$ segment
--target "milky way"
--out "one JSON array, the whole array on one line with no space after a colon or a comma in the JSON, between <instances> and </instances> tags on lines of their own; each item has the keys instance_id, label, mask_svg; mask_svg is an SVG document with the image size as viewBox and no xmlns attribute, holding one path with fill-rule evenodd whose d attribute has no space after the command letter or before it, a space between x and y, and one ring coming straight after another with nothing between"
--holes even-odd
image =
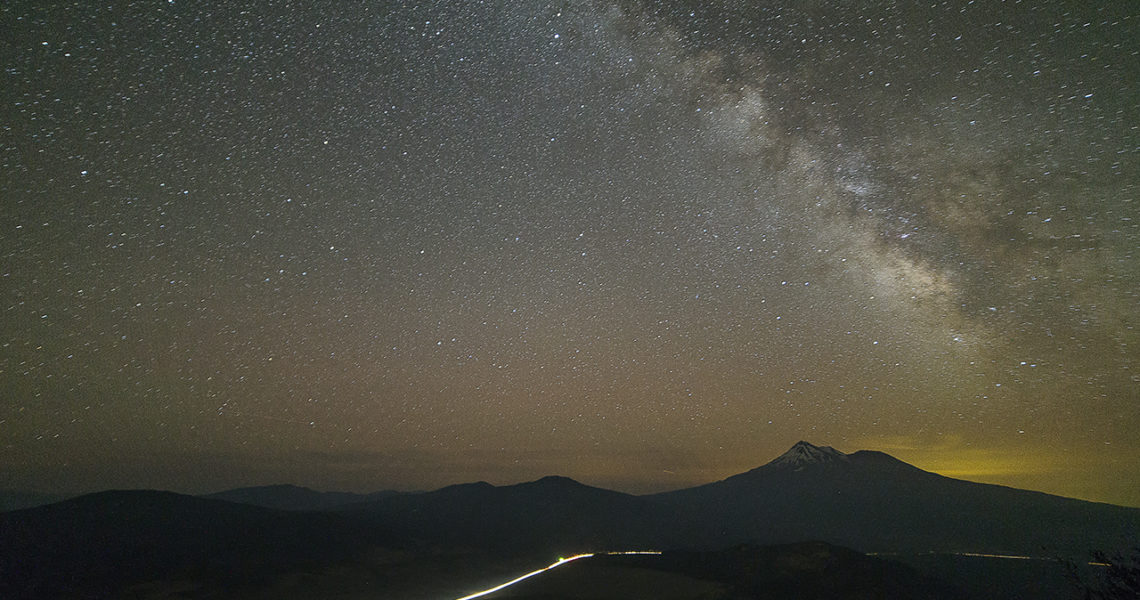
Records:
<instances>
[{"instance_id":1,"label":"milky way","mask_svg":"<svg viewBox=\"0 0 1140 600\"><path fill-rule=\"evenodd\" d=\"M630 492L654 491L709 481L764 463L800 438L851 450L875 448L944 474L1140 506L1140 375L1137 370L1140 108L1139 17L1131 3L953 2L924 5L832 2L429 2L313 5L174 2L124 5L7 3L1 8L0 170L3 318L0 322L0 487L77 492L110 487L155 487L195 492L282 480L327 489L427 488L480 479L503 484L555 473Z\"/></svg>"}]
</instances>

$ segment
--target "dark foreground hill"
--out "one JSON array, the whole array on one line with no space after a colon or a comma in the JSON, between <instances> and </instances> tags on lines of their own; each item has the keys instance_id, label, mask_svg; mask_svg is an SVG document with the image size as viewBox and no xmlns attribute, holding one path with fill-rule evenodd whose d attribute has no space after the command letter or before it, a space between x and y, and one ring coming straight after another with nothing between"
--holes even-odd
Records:
<instances>
[{"instance_id":1,"label":"dark foreground hill","mask_svg":"<svg viewBox=\"0 0 1140 600\"><path fill-rule=\"evenodd\" d=\"M0 598L109 597L132 585L159 580L183 579L208 582L223 587L241 587L308 564L344 562L371 547L384 545L385 537L379 529L366 529L340 515L320 513L293 513L164 492L146 491L110 491L80 497L46 506L0 514Z\"/></svg>"},{"instance_id":2,"label":"dark foreground hill","mask_svg":"<svg viewBox=\"0 0 1140 600\"><path fill-rule=\"evenodd\" d=\"M900 600L958 600L966 597L963 592L952 585L900 563L870 556L820 542L761 547L746 545L709 552L682 551L666 552L660 555L602 555L579 560L487 596L491 600L519 600L530 599L561 600L769 600L793 598L808 600L839 600L877 598Z\"/></svg>"}]
</instances>

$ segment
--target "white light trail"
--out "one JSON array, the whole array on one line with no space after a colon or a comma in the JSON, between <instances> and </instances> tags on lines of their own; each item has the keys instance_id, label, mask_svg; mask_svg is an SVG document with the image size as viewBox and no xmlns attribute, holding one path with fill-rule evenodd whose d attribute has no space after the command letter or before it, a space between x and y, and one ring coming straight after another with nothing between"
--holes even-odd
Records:
<instances>
[{"instance_id":1,"label":"white light trail","mask_svg":"<svg viewBox=\"0 0 1140 600\"><path fill-rule=\"evenodd\" d=\"M1042 559L1030 556L998 554L979 553L967 552L962 552L958 553L952 553L961 556L971 557L994 558L1024 560L1042 560Z\"/></svg>"},{"instance_id":2,"label":"white light trail","mask_svg":"<svg viewBox=\"0 0 1140 600\"><path fill-rule=\"evenodd\" d=\"M935 555L989 558L1019 560L1027 560L1049 562L1059 562L1061 559L1053 557L1038 557L1021 555L995 554L975 552L945 552L930 551L917 554L922 555ZM901 556L906 553L892 552L868 552L866 556ZM1105 563L1092 561L1087 563L1089 566L1110 566L1110 563Z\"/></svg>"},{"instance_id":3,"label":"white light trail","mask_svg":"<svg viewBox=\"0 0 1140 600\"><path fill-rule=\"evenodd\" d=\"M458 600L470 600L488 595L501 590L522 581L573 561L585 558L601 555L661 555L660 551L621 551L617 552L585 553L564 558L561 558L556 562L544 568L533 571L517 578L492 588L459 598Z\"/></svg>"},{"instance_id":4,"label":"white light trail","mask_svg":"<svg viewBox=\"0 0 1140 600\"><path fill-rule=\"evenodd\" d=\"M567 558L561 558L556 562L544 568L533 571L524 575L495 587L460 598L457 600L469 600L485 596L498 591L534 576L542 573L572 561L588 557L595 556L591 553L575 555Z\"/></svg>"}]
</instances>

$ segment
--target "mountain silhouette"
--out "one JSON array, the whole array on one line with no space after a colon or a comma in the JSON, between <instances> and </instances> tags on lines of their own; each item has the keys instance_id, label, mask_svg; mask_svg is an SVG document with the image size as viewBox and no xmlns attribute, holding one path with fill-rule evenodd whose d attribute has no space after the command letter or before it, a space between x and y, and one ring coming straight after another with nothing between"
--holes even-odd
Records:
<instances>
[{"instance_id":1,"label":"mountain silhouette","mask_svg":"<svg viewBox=\"0 0 1140 600\"><path fill-rule=\"evenodd\" d=\"M357 503L370 501L400 493L393 491L383 491L366 494L360 494L345 492L321 492L304 487L286 484L239 488L204 495L200 497L278 509L300 511L326 510Z\"/></svg>"},{"instance_id":2,"label":"mountain silhouette","mask_svg":"<svg viewBox=\"0 0 1140 600\"><path fill-rule=\"evenodd\" d=\"M653 543L659 540L663 522L667 522L665 509L644 498L586 485L566 477L550 476L535 481L500 487L483 482L451 486L429 493L396 495L347 507L341 512L371 523L395 534L427 544L491 549L495 551L527 554L540 551L568 554L600 548Z\"/></svg>"},{"instance_id":3,"label":"mountain silhouette","mask_svg":"<svg viewBox=\"0 0 1140 600\"><path fill-rule=\"evenodd\" d=\"M1088 502L1000 486L958 480L927 472L878 451L846 453L801 441L779 457L755 469L716 482L671 492L637 496L586 485L565 477L548 477L516 485L496 486L483 482L450 486L430 492L371 495L324 493L292 486L238 489L203 498L158 491L113 491L87 495L44 506L0 513L0 598L111 597L148 582L192 581L206 596L215 591L252 588L281 580L315 586L352 580L363 591L440 580L440 573L482 573L482 565L501 559L515 566L544 557L608 550L647 549L697 552L710 557L721 549L817 541L866 553L958 553L1085 557L1094 549L1110 553L1140 539L1140 509Z\"/></svg>"},{"instance_id":4,"label":"mountain silhouette","mask_svg":"<svg viewBox=\"0 0 1140 600\"><path fill-rule=\"evenodd\" d=\"M58 502L74 496L74 494L50 494L19 490L12 490L2 489L0 492L0 512L30 508Z\"/></svg>"},{"instance_id":5,"label":"mountain silhouette","mask_svg":"<svg viewBox=\"0 0 1140 600\"><path fill-rule=\"evenodd\" d=\"M902 552L945 551L1004 554L1083 553L1095 548L1120 546L1140 532L1140 509L1083 501L996 485L967 482L927 472L881 452L863 450L848 454L800 441L782 456L756 469L710 484L648 496L648 500L684 514L700 515L702 530L693 532L690 538L704 546L719 547L732 543L784 543L810 539L825 541L866 551Z\"/></svg>"}]
</instances>

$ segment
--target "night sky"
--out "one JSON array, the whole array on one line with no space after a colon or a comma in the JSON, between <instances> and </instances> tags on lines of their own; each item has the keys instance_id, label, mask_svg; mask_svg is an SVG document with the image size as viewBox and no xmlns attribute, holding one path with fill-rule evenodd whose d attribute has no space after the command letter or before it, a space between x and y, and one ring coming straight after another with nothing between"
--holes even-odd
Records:
<instances>
[{"instance_id":1,"label":"night sky","mask_svg":"<svg viewBox=\"0 0 1140 600\"><path fill-rule=\"evenodd\" d=\"M194 493L280 481L334 490L427 489L480 479L503 485L557 473L594 485L642 494L707 482L766 463L800 438L848 451L873 448L946 475L1140 507L1140 48L1140 9L1134 1L763 2L175 2L5 2L0 8L0 309L0 487L58 492L147 487Z\"/></svg>"}]
</instances>

